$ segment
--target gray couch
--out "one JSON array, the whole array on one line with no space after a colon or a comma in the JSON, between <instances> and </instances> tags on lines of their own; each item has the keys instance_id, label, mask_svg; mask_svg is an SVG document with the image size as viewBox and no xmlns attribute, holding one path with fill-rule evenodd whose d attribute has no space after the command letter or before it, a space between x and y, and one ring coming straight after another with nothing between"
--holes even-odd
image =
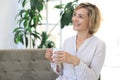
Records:
<instances>
[{"instance_id":1,"label":"gray couch","mask_svg":"<svg viewBox=\"0 0 120 80\"><path fill-rule=\"evenodd\" d=\"M15 49L11 50L11 49L9 50L0 50L0 80L55 80L55 79L57 76L53 71L50 66L49 62L44 58L45 49Z\"/></svg>"}]
</instances>

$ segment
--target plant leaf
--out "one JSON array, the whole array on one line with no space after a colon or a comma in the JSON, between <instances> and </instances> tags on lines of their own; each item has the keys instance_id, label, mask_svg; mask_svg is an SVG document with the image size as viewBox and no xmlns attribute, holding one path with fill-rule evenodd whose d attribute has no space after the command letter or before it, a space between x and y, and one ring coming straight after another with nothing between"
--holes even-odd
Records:
<instances>
[{"instance_id":1,"label":"plant leaf","mask_svg":"<svg viewBox=\"0 0 120 80\"><path fill-rule=\"evenodd\" d=\"M48 42L47 40L45 46L48 48L55 48L55 43L53 41L49 40Z\"/></svg>"},{"instance_id":2,"label":"plant leaf","mask_svg":"<svg viewBox=\"0 0 120 80\"><path fill-rule=\"evenodd\" d=\"M64 4L58 4L60 5L55 5L54 8L61 9L63 8Z\"/></svg>"},{"instance_id":3,"label":"plant leaf","mask_svg":"<svg viewBox=\"0 0 120 80\"><path fill-rule=\"evenodd\" d=\"M22 5L24 8L27 0L23 0Z\"/></svg>"},{"instance_id":4,"label":"plant leaf","mask_svg":"<svg viewBox=\"0 0 120 80\"><path fill-rule=\"evenodd\" d=\"M40 34L34 33L33 32L30 34L34 36L34 38L39 38L40 40Z\"/></svg>"},{"instance_id":5,"label":"plant leaf","mask_svg":"<svg viewBox=\"0 0 120 80\"><path fill-rule=\"evenodd\" d=\"M28 46L28 37L25 36L25 45L27 49Z\"/></svg>"},{"instance_id":6,"label":"plant leaf","mask_svg":"<svg viewBox=\"0 0 120 80\"><path fill-rule=\"evenodd\" d=\"M18 27L14 29L13 32L23 31L25 29L22 27Z\"/></svg>"},{"instance_id":7,"label":"plant leaf","mask_svg":"<svg viewBox=\"0 0 120 80\"><path fill-rule=\"evenodd\" d=\"M45 3L44 5L44 0L36 0L37 4L36 2L36 7L39 12L43 10ZM38 2L37 3L37 1L38 1Z\"/></svg>"}]
</instances>

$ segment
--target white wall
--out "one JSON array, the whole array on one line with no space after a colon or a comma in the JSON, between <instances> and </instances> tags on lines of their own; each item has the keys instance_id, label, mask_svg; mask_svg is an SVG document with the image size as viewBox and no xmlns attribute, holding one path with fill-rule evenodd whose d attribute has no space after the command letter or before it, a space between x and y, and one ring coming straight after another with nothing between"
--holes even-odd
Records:
<instances>
[{"instance_id":1,"label":"white wall","mask_svg":"<svg viewBox=\"0 0 120 80\"><path fill-rule=\"evenodd\" d=\"M18 0L0 0L0 49L3 49L16 48L16 46L13 39L14 39L13 29L16 27L15 16L17 12L18 6Z\"/></svg>"}]
</instances>

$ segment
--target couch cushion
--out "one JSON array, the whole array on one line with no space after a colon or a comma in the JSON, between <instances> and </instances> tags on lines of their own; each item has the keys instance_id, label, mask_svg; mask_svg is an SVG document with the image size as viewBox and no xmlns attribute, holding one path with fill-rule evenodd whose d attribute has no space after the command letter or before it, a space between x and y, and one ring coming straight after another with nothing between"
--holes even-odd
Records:
<instances>
[{"instance_id":1,"label":"couch cushion","mask_svg":"<svg viewBox=\"0 0 120 80\"><path fill-rule=\"evenodd\" d=\"M44 55L45 51L45 49L14 49L12 50L0 50L0 80L55 80L55 79L57 76L53 71L50 66L49 61L45 59Z\"/></svg>"}]
</instances>

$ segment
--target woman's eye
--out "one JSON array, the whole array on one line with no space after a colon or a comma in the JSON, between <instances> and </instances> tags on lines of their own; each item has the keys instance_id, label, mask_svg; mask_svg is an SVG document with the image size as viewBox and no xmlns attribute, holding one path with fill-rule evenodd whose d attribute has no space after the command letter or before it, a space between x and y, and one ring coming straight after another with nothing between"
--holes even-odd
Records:
<instances>
[{"instance_id":1,"label":"woman's eye","mask_svg":"<svg viewBox=\"0 0 120 80\"><path fill-rule=\"evenodd\" d=\"M83 16L79 16L79 18L85 18Z\"/></svg>"},{"instance_id":2,"label":"woman's eye","mask_svg":"<svg viewBox=\"0 0 120 80\"><path fill-rule=\"evenodd\" d=\"M80 14L73 13L73 17L84 18L84 16Z\"/></svg>"}]
</instances>

